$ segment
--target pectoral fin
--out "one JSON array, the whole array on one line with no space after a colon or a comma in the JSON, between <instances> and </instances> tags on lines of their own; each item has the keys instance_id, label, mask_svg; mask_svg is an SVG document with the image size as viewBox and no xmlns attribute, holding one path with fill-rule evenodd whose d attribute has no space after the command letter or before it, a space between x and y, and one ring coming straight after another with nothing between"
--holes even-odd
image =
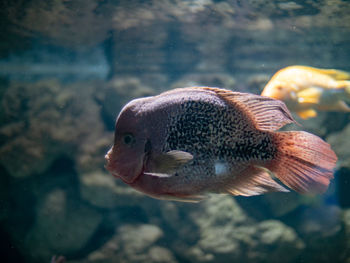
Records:
<instances>
[{"instance_id":1,"label":"pectoral fin","mask_svg":"<svg viewBox=\"0 0 350 263\"><path fill-rule=\"evenodd\" d=\"M314 117L318 116L317 115L317 114L316 110L312 109L307 109L309 110L298 111L296 112L298 116L302 118L302 119L306 119Z\"/></svg>"},{"instance_id":2,"label":"pectoral fin","mask_svg":"<svg viewBox=\"0 0 350 263\"><path fill-rule=\"evenodd\" d=\"M152 159L154 166L151 173L154 174L171 174L177 169L192 160L193 158L192 154L191 154L187 152L177 150L173 150L168 152L156 155Z\"/></svg>"},{"instance_id":3,"label":"pectoral fin","mask_svg":"<svg viewBox=\"0 0 350 263\"><path fill-rule=\"evenodd\" d=\"M178 195L180 196L172 195L165 195L160 197L155 197L162 200L176 201L181 202L193 203L197 203L201 201L202 201L208 197L204 195Z\"/></svg>"},{"instance_id":4,"label":"pectoral fin","mask_svg":"<svg viewBox=\"0 0 350 263\"><path fill-rule=\"evenodd\" d=\"M302 104L306 103L311 104L317 104L321 101L320 100L322 93L322 89L315 87L311 87L298 92L297 93L298 103Z\"/></svg>"},{"instance_id":5,"label":"pectoral fin","mask_svg":"<svg viewBox=\"0 0 350 263\"><path fill-rule=\"evenodd\" d=\"M144 172L145 176L146 175L162 178L168 178L173 176L172 174L158 173Z\"/></svg>"}]
</instances>

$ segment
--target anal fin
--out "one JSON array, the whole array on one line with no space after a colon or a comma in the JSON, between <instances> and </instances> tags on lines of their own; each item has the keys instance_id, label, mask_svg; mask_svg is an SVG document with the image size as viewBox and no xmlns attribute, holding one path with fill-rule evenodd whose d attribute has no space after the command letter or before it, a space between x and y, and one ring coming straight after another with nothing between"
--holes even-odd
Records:
<instances>
[{"instance_id":1,"label":"anal fin","mask_svg":"<svg viewBox=\"0 0 350 263\"><path fill-rule=\"evenodd\" d=\"M225 189L226 192L236 196L238 195L245 196L251 196L258 195L269 192L290 192L285 188L279 184L271 178L269 174L266 170L262 168L257 166L253 166L245 171L245 172L233 178L233 180L227 184L227 186Z\"/></svg>"}]
</instances>

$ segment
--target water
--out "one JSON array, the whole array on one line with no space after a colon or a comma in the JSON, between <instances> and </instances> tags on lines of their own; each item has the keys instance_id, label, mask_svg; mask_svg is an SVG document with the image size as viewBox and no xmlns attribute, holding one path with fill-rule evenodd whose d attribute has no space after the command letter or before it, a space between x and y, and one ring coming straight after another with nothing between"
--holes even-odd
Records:
<instances>
[{"instance_id":1,"label":"water","mask_svg":"<svg viewBox=\"0 0 350 263\"><path fill-rule=\"evenodd\" d=\"M320 112L316 118L305 120L295 117L301 126L295 128L309 131L321 137L331 144L339 159L334 179L325 195L308 196L291 193L276 193L252 197L236 197L216 195L198 204L192 204L155 200L136 192L106 172L104 156L113 142L114 121L122 106L133 98L156 94L172 88L193 85L208 85L259 94L267 82L276 71L286 66L299 64L325 68L334 68L350 71L350 2L341 0L303 1L199 1L96 1L55 1L1 1L0 84L0 228L1 262L50 262L53 255L62 255L71 263L96 262L350 262L349 134L349 113Z\"/></svg>"}]
</instances>

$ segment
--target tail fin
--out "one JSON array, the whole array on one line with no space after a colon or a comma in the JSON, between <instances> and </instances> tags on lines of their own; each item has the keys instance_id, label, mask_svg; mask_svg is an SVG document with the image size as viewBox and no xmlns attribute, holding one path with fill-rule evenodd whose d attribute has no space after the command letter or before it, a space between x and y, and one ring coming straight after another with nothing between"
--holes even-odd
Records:
<instances>
[{"instance_id":1,"label":"tail fin","mask_svg":"<svg viewBox=\"0 0 350 263\"><path fill-rule=\"evenodd\" d=\"M278 145L278 150L275 161L274 159L267 168L271 170L279 180L292 189L300 193L322 193L326 191L330 182L330 179L333 179L333 172L337 159L335 154L330 147L330 145L318 137L309 133L300 131L295 131L291 132L276 132L276 141Z\"/></svg>"}]
</instances>

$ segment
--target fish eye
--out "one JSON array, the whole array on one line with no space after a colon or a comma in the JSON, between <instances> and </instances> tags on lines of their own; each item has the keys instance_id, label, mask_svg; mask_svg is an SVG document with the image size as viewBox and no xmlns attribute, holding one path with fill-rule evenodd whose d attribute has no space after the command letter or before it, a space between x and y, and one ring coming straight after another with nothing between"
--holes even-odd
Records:
<instances>
[{"instance_id":1,"label":"fish eye","mask_svg":"<svg viewBox=\"0 0 350 263\"><path fill-rule=\"evenodd\" d=\"M124 144L127 145L131 145L133 144L135 140L134 136L130 133L128 133L124 135L122 139Z\"/></svg>"}]
</instances>

